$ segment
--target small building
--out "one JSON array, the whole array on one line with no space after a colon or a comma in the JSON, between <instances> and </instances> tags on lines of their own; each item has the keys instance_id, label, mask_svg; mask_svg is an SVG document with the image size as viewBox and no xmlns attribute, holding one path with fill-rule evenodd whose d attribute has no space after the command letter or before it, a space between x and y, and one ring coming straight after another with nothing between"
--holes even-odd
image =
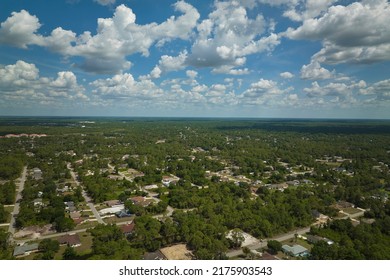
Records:
<instances>
[{"instance_id":1,"label":"small building","mask_svg":"<svg viewBox=\"0 0 390 280\"><path fill-rule=\"evenodd\" d=\"M125 209L124 205L122 204L112 207L101 209L99 212L100 215L115 214L118 212L119 212Z\"/></svg>"},{"instance_id":2,"label":"small building","mask_svg":"<svg viewBox=\"0 0 390 280\"><path fill-rule=\"evenodd\" d=\"M35 167L34 169L33 167L33 178L36 180L41 180L42 178L42 172L39 168Z\"/></svg>"},{"instance_id":3,"label":"small building","mask_svg":"<svg viewBox=\"0 0 390 280\"><path fill-rule=\"evenodd\" d=\"M356 206L352 203L345 201L338 201L335 207L338 209L353 208Z\"/></svg>"},{"instance_id":4,"label":"small building","mask_svg":"<svg viewBox=\"0 0 390 280\"><path fill-rule=\"evenodd\" d=\"M72 247L76 247L81 246L81 242L80 238L78 234L69 234L59 237L58 242L62 245L67 245Z\"/></svg>"},{"instance_id":5,"label":"small building","mask_svg":"<svg viewBox=\"0 0 390 280\"><path fill-rule=\"evenodd\" d=\"M315 244L319 242L319 241L323 241L327 243L329 245L333 245L334 243L335 242L327 238L315 235L307 235L307 241L310 243Z\"/></svg>"},{"instance_id":6,"label":"small building","mask_svg":"<svg viewBox=\"0 0 390 280\"><path fill-rule=\"evenodd\" d=\"M26 256L33 252L37 252L39 247L39 244L37 243L32 243L30 244L26 244L18 246L15 247L13 254L14 257L21 257Z\"/></svg>"},{"instance_id":7,"label":"small building","mask_svg":"<svg viewBox=\"0 0 390 280\"><path fill-rule=\"evenodd\" d=\"M34 207L39 208L43 207L45 206L43 202L42 198L38 198L33 201Z\"/></svg>"},{"instance_id":8,"label":"small building","mask_svg":"<svg viewBox=\"0 0 390 280\"><path fill-rule=\"evenodd\" d=\"M65 206L65 210L69 213L75 212L77 210L73 201L66 201L68 202L64 202Z\"/></svg>"},{"instance_id":9,"label":"small building","mask_svg":"<svg viewBox=\"0 0 390 280\"><path fill-rule=\"evenodd\" d=\"M111 200L103 202L109 207L112 207L120 204L122 203L118 200Z\"/></svg>"},{"instance_id":10,"label":"small building","mask_svg":"<svg viewBox=\"0 0 390 280\"><path fill-rule=\"evenodd\" d=\"M141 196L137 196L135 197L131 197L130 199L135 205L139 205L146 201L146 198Z\"/></svg>"},{"instance_id":11,"label":"small building","mask_svg":"<svg viewBox=\"0 0 390 280\"><path fill-rule=\"evenodd\" d=\"M162 181L161 181L163 185L168 187L169 186L172 184L175 184L181 179L175 176L171 175L172 176L164 176L162 177Z\"/></svg>"},{"instance_id":12,"label":"small building","mask_svg":"<svg viewBox=\"0 0 390 280\"><path fill-rule=\"evenodd\" d=\"M124 235L127 236L131 235L133 233L135 228L135 224L134 223L130 223L128 224L122 225L120 228Z\"/></svg>"},{"instance_id":13,"label":"small building","mask_svg":"<svg viewBox=\"0 0 390 280\"><path fill-rule=\"evenodd\" d=\"M309 255L309 253L308 249L300 245L296 244L292 245L294 246L284 245L282 247L282 251L285 253L294 257L304 257Z\"/></svg>"},{"instance_id":14,"label":"small building","mask_svg":"<svg viewBox=\"0 0 390 280\"><path fill-rule=\"evenodd\" d=\"M151 184L153 185L147 185L142 188L147 191L148 190L154 190L160 188L155 184Z\"/></svg>"},{"instance_id":15,"label":"small building","mask_svg":"<svg viewBox=\"0 0 390 280\"><path fill-rule=\"evenodd\" d=\"M123 180L124 178L124 176L122 175L110 174L109 176L108 174L108 179L115 180Z\"/></svg>"},{"instance_id":16,"label":"small building","mask_svg":"<svg viewBox=\"0 0 390 280\"><path fill-rule=\"evenodd\" d=\"M82 215L81 214L79 211L74 211L73 213L72 211L69 215L71 219L76 220L80 218L81 218Z\"/></svg>"},{"instance_id":17,"label":"small building","mask_svg":"<svg viewBox=\"0 0 390 280\"><path fill-rule=\"evenodd\" d=\"M124 209L120 211L116 213L115 212L116 217L121 218L130 217L133 215L128 211L127 211Z\"/></svg>"}]
</instances>

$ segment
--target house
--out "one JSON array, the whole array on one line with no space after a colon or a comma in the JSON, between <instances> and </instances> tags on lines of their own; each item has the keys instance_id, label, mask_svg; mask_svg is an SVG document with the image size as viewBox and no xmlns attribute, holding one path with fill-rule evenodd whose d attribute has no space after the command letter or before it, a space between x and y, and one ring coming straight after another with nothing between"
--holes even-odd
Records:
<instances>
[{"instance_id":1,"label":"house","mask_svg":"<svg viewBox=\"0 0 390 280\"><path fill-rule=\"evenodd\" d=\"M163 176L162 179L162 183L163 185L168 187L171 184L175 184L181 179L175 176L171 175L172 176Z\"/></svg>"},{"instance_id":2,"label":"house","mask_svg":"<svg viewBox=\"0 0 390 280\"><path fill-rule=\"evenodd\" d=\"M33 167L33 178L36 180L41 180L42 178L42 172L39 168L35 167L34 169Z\"/></svg>"},{"instance_id":3,"label":"house","mask_svg":"<svg viewBox=\"0 0 390 280\"><path fill-rule=\"evenodd\" d=\"M123 180L124 178L124 176L122 175L110 174L109 176L108 174L108 179L115 180Z\"/></svg>"},{"instance_id":4,"label":"house","mask_svg":"<svg viewBox=\"0 0 390 280\"><path fill-rule=\"evenodd\" d=\"M293 186L297 186L301 183L300 182L299 180L292 180L294 181L289 181L285 182L288 184L286 185Z\"/></svg>"},{"instance_id":5,"label":"house","mask_svg":"<svg viewBox=\"0 0 390 280\"><path fill-rule=\"evenodd\" d=\"M287 187L288 189L288 187L287 183L282 183L278 184L274 184L268 185L266 187L271 190L276 190L281 191L283 192Z\"/></svg>"},{"instance_id":6,"label":"house","mask_svg":"<svg viewBox=\"0 0 390 280\"><path fill-rule=\"evenodd\" d=\"M158 189L159 187L155 184L151 184L153 185L147 185L142 188L146 191L149 190L151 190Z\"/></svg>"},{"instance_id":7,"label":"house","mask_svg":"<svg viewBox=\"0 0 390 280\"><path fill-rule=\"evenodd\" d=\"M127 236L131 235L133 233L135 228L135 224L134 223L130 223L128 224L122 225L120 228L124 235Z\"/></svg>"},{"instance_id":8,"label":"house","mask_svg":"<svg viewBox=\"0 0 390 280\"><path fill-rule=\"evenodd\" d=\"M116 213L115 212L116 217L121 218L130 217L133 215L128 211L127 211L124 209L120 211Z\"/></svg>"},{"instance_id":9,"label":"house","mask_svg":"<svg viewBox=\"0 0 390 280\"><path fill-rule=\"evenodd\" d=\"M72 247L76 247L81 246L81 242L80 238L78 234L69 234L59 237L58 242L62 245L67 245Z\"/></svg>"},{"instance_id":10,"label":"house","mask_svg":"<svg viewBox=\"0 0 390 280\"><path fill-rule=\"evenodd\" d=\"M113 207L105 208L100 210L99 213L100 215L115 214L118 212L119 212L125 209L124 205L122 204L118 205L117 205Z\"/></svg>"},{"instance_id":11,"label":"house","mask_svg":"<svg viewBox=\"0 0 390 280\"><path fill-rule=\"evenodd\" d=\"M304 257L309 255L309 253L308 249L300 245L296 244L292 245L294 246L284 245L282 247L282 251L288 255L290 255L294 257Z\"/></svg>"},{"instance_id":12,"label":"house","mask_svg":"<svg viewBox=\"0 0 390 280\"><path fill-rule=\"evenodd\" d=\"M109 207L112 207L120 204L122 203L118 200L111 200L103 202Z\"/></svg>"},{"instance_id":13,"label":"house","mask_svg":"<svg viewBox=\"0 0 390 280\"><path fill-rule=\"evenodd\" d=\"M143 204L144 201L145 203L146 199L145 197L137 196L135 197L131 197L130 199L135 205L139 205Z\"/></svg>"},{"instance_id":14,"label":"house","mask_svg":"<svg viewBox=\"0 0 390 280\"><path fill-rule=\"evenodd\" d=\"M81 213L78 211L73 211L75 212L71 212L69 215L71 219L76 220L80 218L81 218Z\"/></svg>"},{"instance_id":15,"label":"house","mask_svg":"<svg viewBox=\"0 0 390 280\"><path fill-rule=\"evenodd\" d=\"M315 244L319 242L319 241L323 241L327 243L329 245L333 245L334 243L335 242L327 238L319 236L313 235L307 235L307 241L313 244Z\"/></svg>"},{"instance_id":16,"label":"house","mask_svg":"<svg viewBox=\"0 0 390 280\"><path fill-rule=\"evenodd\" d=\"M68 201L63 203L67 206L65 206L65 210L69 213L75 212L77 210L73 201Z\"/></svg>"},{"instance_id":17,"label":"house","mask_svg":"<svg viewBox=\"0 0 390 280\"><path fill-rule=\"evenodd\" d=\"M338 201L335 207L338 209L353 208L356 206L352 203L345 201Z\"/></svg>"},{"instance_id":18,"label":"house","mask_svg":"<svg viewBox=\"0 0 390 280\"><path fill-rule=\"evenodd\" d=\"M43 202L42 198L38 198L33 201L34 205L34 207L39 208L45 206Z\"/></svg>"},{"instance_id":19,"label":"house","mask_svg":"<svg viewBox=\"0 0 390 280\"><path fill-rule=\"evenodd\" d=\"M39 244L37 243L33 243L31 244L26 244L15 247L13 254L14 257L21 257L26 256L33 252L37 252L39 249L38 250Z\"/></svg>"}]
</instances>

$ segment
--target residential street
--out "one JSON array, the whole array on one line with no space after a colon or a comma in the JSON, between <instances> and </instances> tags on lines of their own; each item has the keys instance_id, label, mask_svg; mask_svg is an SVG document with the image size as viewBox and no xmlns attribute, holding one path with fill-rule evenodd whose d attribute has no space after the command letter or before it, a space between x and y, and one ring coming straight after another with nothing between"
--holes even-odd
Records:
<instances>
[{"instance_id":1,"label":"residential street","mask_svg":"<svg viewBox=\"0 0 390 280\"><path fill-rule=\"evenodd\" d=\"M310 227L306 227L304 228L298 229L281 235L276 237L271 238L268 240L276 240L280 242L281 242L294 238L296 233L300 235L304 234L310 231ZM258 242L246 247L252 250L256 250L267 246L267 240L262 241L264 242ZM347 219L349 218L354 219L360 217L364 215L364 211L362 211L354 214L350 214L344 213L348 215L340 219ZM241 248L236 250L233 250L225 254L229 257L234 257L239 255L243 253Z\"/></svg>"},{"instance_id":2,"label":"residential street","mask_svg":"<svg viewBox=\"0 0 390 280\"><path fill-rule=\"evenodd\" d=\"M99 214L94 205L91 198L90 198L87 193L83 188L82 194L88 206L94 215L96 219L99 223L105 224L105 223ZM80 184L80 183L77 178L75 173L72 168L70 163L68 163L67 166L70 172L72 177L78 187Z\"/></svg>"},{"instance_id":3,"label":"residential street","mask_svg":"<svg viewBox=\"0 0 390 280\"><path fill-rule=\"evenodd\" d=\"M294 238L295 234L303 234L309 231L311 227L307 227L299 229L298 229L281 235L276 237L270 238L270 240L276 240L280 242L281 242ZM247 246L250 250L255 250L266 247L267 245L267 240L263 240L265 241L260 241L251 245ZM229 257L234 257L243 254L242 249L236 249L238 250L233 250L225 254Z\"/></svg>"},{"instance_id":4,"label":"residential street","mask_svg":"<svg viewBox=\"0 0 390 280\"><path fill-rule=\"evenodd\" d=\"M13 210L11 214L11 220L9 226L8 232L10 233L10 240L13 240L13 236L15 232L15 218L19 213L20 202L19 202L22 197L22 193L26 179L27 171L27 166L24 166L21 176L18 180L18 182L16 183L18 187L16 197L16 199Z\"/></svg>"}]
</instances>

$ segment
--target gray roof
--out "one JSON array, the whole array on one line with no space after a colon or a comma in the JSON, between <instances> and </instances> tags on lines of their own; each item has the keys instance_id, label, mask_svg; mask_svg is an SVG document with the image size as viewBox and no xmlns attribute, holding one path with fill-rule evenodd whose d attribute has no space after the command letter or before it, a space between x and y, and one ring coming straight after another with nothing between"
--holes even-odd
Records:
<instances>
[{"instance_id":1,"label":"gray roof","mask_svg":"<svg viewBox=\"0 0 390 280\"><path fill-rule=\"evenodd\" d=\"M17 256L25 254L25 253L33 251L38 250L39 244L37 243L33 243L31 244L27 244L15 247L14 251L13 256Z\"/></svg>"},{"instance_id":2,"label":"gray roof","mask_svg":"<svg viewBox=\"0 0 390 280\"><path fill-rule=\"evenodd\" d=\"M283 245L282 248L283 250L288 252L295 256L301 255L302 254L308 252L308 249L300 245L294 244L296 245L291 246L287 245Z\"/></svg>"}]
</instances>

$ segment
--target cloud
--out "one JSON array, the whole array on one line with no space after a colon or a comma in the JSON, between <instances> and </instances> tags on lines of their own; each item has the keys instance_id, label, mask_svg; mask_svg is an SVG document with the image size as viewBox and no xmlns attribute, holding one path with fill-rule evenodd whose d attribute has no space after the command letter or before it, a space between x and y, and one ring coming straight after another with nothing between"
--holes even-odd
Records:
<instances>
[{"instance_id":1,"label":"cloud","mask_svg":"<svg viewBox=\"0 0 390 280\"><path fill-rule=\"evenodd\" d=\"M243 3L235 1L221 2L215 1L215 10L209 14L208 18L199 23L197 27L198 36L191 48L187 61L188 65L196 67L208 67L213 68L213 73L240 74L246 74L249 72L246 68L236 69L243 66L246 62L246 56L254 54L273 50L280 42L278 35L272 33L265 36L261 36L266 31L267 24L263 16L260 14L253 18L249 18L246 7L241 5Z\"/></svg>"},{"instance_id":2,"label":"cloud","mask_svg":"<svg viewBox=\"0 0 390 280\"><path fill-rule=\"evenodd\" d=\"M149 79L144 79L137 82L132 75L128 73L118 74L111 78L103 79L99 79L94 81L89 84L94 87L92 92L98 95L104 99L125 99L134 98L146 100L151 99L158 98L163 92L160 88Z\"/></svg>"},{"instance_id":3,"label":"cloud","mask_svg":"<svg viewBox=\"0 0 390 280\"><path fill-rule=\"evenodd\" d=\"M181 70L185 68L185 62L187 58L187 52L185 51L181 53L176 57L169 56L167 55L163 55L159 61L159 64L152 70L151 74L150 74L152 78L160 78L161 75L169 72Z\"/></svg>"},{"instance_id":4,"label":"cloud","mask_svg":"<svg viewBox=\"0 0 390 280\"><path fill-rule=\"evenodd\" d=\"M64 105L68 102L78 100L88 100L88 98L85 94L85 89L77 83L77 79L74 73L67 71L57 73L57 78L55 79L48 77L39 77L39 70L35 65L19 60L15 64L6 66L0 69L0 95L2 100L8 101L12 100L31 105L44 102L45 103L55 104L57 106ZM58 101L60 97L61 102Z\"/></svg>"},{"instance_id":5,"label":"cloud","mask_svg":"<svg viewBox=\"0 0 390 280\"><path fill-rule=\"evenodd\" d=\"M279 103L286 97L285 95L294 89L291 87L285 89L281 89L278 84L278 83L272 80L261 79L256 82L251 84L250 87L237 97L240 99L240 103L250 105L263 105L270 104L268 105Z\"/></svg>"},{"instance_id":6,"label":"cloud","mask_svg":"<svg viewBox=\"0 0 390 280\"><path fill-rule=\"evenodd\" d=\"M12 12L11 16L1 23L0 32L0 44L5 44L22 48L27 48L27 46L32 44L39 45L43 45L43 37L36 34L36 33L41 26L37 17L29 14L26 10L22 10L19 12Z\"/></svg>"},{"instance_id":7,"label":"cloud","mask_svg":"<svg viewBox=\"0 0 390 280\"><path fill-rule=\"evenodd\" d=\"M321 79L319 80L333 78L335 75L334 71L330 71L322 67L318 61L311 61L311 63L307 65L303 65L301 69L301 78L304 79L316 80Z\"/></svg>"},{"instance_id":8,"label":"cloud","mask_svg":"<svg viewBox=\"0 0 390 280\"><path fill-rule=\"evenodd\" d=\"M279 74L281 75L280 76L285 79L290 79L294 77L294 74L293 74L289 72L283 72Z\"/></svg>"},{"instance_id":9,"label":"cloud","mask_svg":"<svg viewBox=\"0 0 390 280\"><path fill-rule=\"evenodd\" d=\"M140 25L136 24L136 16L131 9L122 4L117 7L112 18L98 18L97 34L93 35L88 30L78 36L73 31L65 30L60 27L53 30L50 35L46 37L36 34L41 25L37 17L31 15L23 9L20 13L15 13L1 24L0 35L0 43L13 45L18 47L25 48L29 45L36 45L43 46L66 57L83 57L84 61L75 65L88 72L108 74L130 69L131 64L126 57L136 53L140 53L145 56L149 56L149 48L156 43L161 45L170 40L179 39L187 40L196 26L200 15L194 7L182 0L173 5L176 12L182 13L179 17L173 16L160 24L154 23Z\"/></svg>"},{"instance_id":10,"label":"cloud","mask_svg":"<svg viewBox=\"0 0 390 280\"><path fill-rule=\"evenodd\" d=\"M296 40L319 40L323 42L323 48L313 56L313 59L321 63L331 64L348 63L369 63L390 60L390 28L388 28L388 20L390 17L390 5L388 1L382 0L355 2L347 6L343 6L339 5L330 7L323 15L318 18L311 18L305 19L302 25L295 29L289 27L285 34L288 38Z\"/></svg>"},{"instance_id":11,"label":"cloud","mask_svg":"<svg viewBox=\"0 0 390 280\"><path fill-rule=\"evenodd\" d=\"M376 100L381 101L390 101L390 78L386 80L380 81L375 83L368 87L366 87L365 81L363 84L363 80L361 83L360 89L359 93L365 96L370 96L374 95Z\"/></svg>"},{"instance_id":12,"label":"cloud","mask_svg":"<svg viewBox=\"0 0 390 280\"><path fill-rule=\"evenodd\" d=\"M2 86L6 85L11 86L15 86L19 85L24 84L23 80L27 82L36 80L39 76L39 71L34 64L30 64L20 60L13 65L8 65L3 68L0 68L0 82Z\"/></svg>"},{"instance_id":13,"label":"cloud","mask_svg":"<svg viewBox=\"0 0 390 280\"><path fill-rule=\"evenodd\" d=\"M331 96L345 96L351 93L351 87L343 83L331 83L327 84L324 86L320 86L316 80L314 83L313 81L311 88L304 88L304 92L306 93L308 97Z\"/></svg>"},{"instance_id":14,"label":"cloud","mask_svg":"<svg viewBox=\"0 0 390 280\"><path fill-rule=\"evenodd\" d=\"M115 4L116 0L94 0L94 2L98 2L97 3L104 6L109 5Z\"/></svg>"},{"instance_id":15,"label":"cloud","mask_svg":"<svg viewBox=\"0 0 390 280\"><path fill-rule=\"evenodd\" d=\"M290 8L283 13L284 16L294 21L303 21L306 19L314 18L318 16L323 14L331 5L339 0L307 0L305 1L295 1L295 3L290 5Z\"/></svg>"},{"instance_id":16,"label":"cloud","mask_svg":"<svg viewBox=\"0 0 390 280\"><path fill-rule=\"evenodd\" d=\"M186 73L187 77L188 77L192 80L193 80L197 77L198 73L197 71L189 70L187 70Z\"/></svg>"}]
</instances>

